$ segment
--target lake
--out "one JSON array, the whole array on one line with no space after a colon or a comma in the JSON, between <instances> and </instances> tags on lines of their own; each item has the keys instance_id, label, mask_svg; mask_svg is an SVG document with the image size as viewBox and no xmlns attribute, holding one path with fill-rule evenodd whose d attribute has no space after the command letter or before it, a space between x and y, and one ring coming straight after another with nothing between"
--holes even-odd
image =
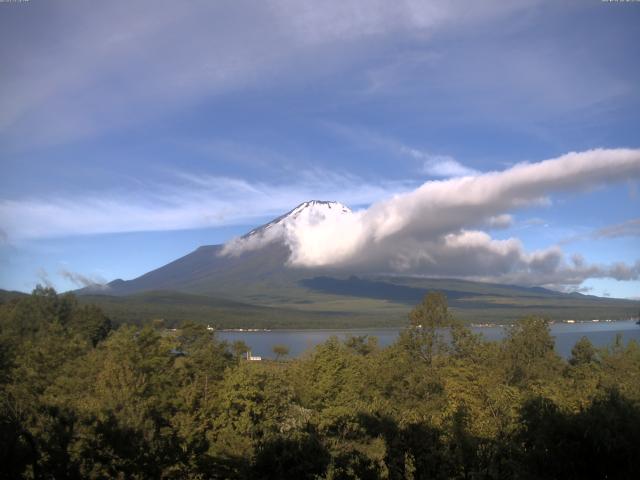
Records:
<instances>
[{"instance_id":1,"label":"lake","mask_svg":"<svg viewBox=\"0 0 640 480\"><path fill-rule=\"evenodd\" d=\"M290 351L289 357L295 357L323 342L333 335L343 339L349 336L369 335L377 337L379 345L383 347L388 346L396 340L401 328L391 328L381 329L351 329L299 330L247 331L217 331L218 338L231 342L241 340L251 347L253 355L269 358L275 357L272 351L273 345L286 345ZM617 321L581 322L571 324L567 323L556 323L551 326L551 332L556 342L556 351L562 356L568 359L573 346L582 336L586 336L595 346L604 346L610 344L614 341L617 334L621 334L625 343L632 339L640 342L640 326L632 320ZM504 337L505 329L501 326L490 327L472 327L473 332L482 333L487 340L498 340Z\"/></svg>"}]
</instances>

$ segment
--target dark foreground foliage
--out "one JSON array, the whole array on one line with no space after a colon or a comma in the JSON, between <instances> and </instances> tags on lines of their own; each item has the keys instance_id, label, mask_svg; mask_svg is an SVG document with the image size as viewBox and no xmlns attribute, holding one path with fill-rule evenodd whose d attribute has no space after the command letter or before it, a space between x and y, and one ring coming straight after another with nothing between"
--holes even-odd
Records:
<instances>
[{"instance_id":1,"label":"dark foreground foliage","mask_svg":"<svg viewBox=\"0 0 640 480\"><path fill-rule=\"evenodd\" d=\"M410 324L395 344L382 350L372 338L355 337L343 342L334 337L296 361L244 362L244 345L227 346L201 325L185 324L178 332L168 332L161 324L113 329L99 308L78 305L74 297L39 288L29 297L13 299L0 305L0 474L1 478L92 479L120 478L267 479L633 479L640 470L640 347L634 342L596 349L585 338L577 343L568 362L556 356L546 321L529 317L516 323L502 343L488 343L451 319L443 296L431 293L410 315Z\"/></svg>"}]
</instances>

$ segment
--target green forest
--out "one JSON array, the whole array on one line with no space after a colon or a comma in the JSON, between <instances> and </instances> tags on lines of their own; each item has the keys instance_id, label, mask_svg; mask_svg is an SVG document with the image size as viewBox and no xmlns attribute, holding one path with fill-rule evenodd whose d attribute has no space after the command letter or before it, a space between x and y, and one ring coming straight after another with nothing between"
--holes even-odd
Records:
<instances>
[{"instance_id":1,"label":"green forest","mask_svg":"<svg viewBox=\"0 0 640 480\"><path fill-rule=\"evenodd\" d=\"M501 342L487 342L452 317L443 294L430 293L410 313L405 329L393 345L381 349L372 337L333 338L296 359L287 359L284 347L277 361L244 361L247 345L223 343L202 324L185 322L173 333L160 320L143 325L114 325L98 306L80 304L74 296L38 286L30 296L7 299L0 305L0 474L2 478L55 479L559 479L630 479L640 473L640 345L619 340L605 348L595 348L585 337L575 345L569 360L556 355L547 320L533 316L518 320Z\"/></svg>"}]
</instances>

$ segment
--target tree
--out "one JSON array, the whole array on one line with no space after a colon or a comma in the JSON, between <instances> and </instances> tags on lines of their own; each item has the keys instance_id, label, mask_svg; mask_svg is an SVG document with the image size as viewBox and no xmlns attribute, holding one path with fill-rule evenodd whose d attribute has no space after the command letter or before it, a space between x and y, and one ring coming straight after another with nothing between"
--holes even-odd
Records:
<instances>
[{"instance_id":1,"label":"tree","mask_svg":"<svg viewBox=\"0 0 640 480\"><path fill-rule=\"evenodd\" d=\"M361 355L368 355L377 350L378 346L378 342L377 338L368 335L364 335L356 336L350 335L345 341L344 343L347 348Z\"/></svg>"},{"instance_id":2,"label":"tree","mask_svg":"<svg viewBox=\"0 0 640 480\"><path fill-rule=\"evenodd\" d=\"M459 359L476 360L482 349L482 334L475 334L467 327L457 320L452 320L450 328L451 338L452 353L454 357Z\"/></svg>"},{"instance_id":3,"label":"tree","mask_svg":"<svg viewBox=\"0 0 640 480\"><path fill-rule=\"evenodd\" d=\"M412 310L409 315L410 325L403 333L400 340L407 346L411 354L423 360L430 366L433 362L434 357L446 353L447 345L445 334L445 328L450 327L452 322L452 318L448 310L447 300L444 294L437 292L430 292L424 297L423 301Z\"/></svg>"},{"instance_id":4,"label":"tree","mask_svg":"<svg viewBox=\"0 0 640 480\"><path fill-rule=\"evenodd\" d=\"M575 366L588 364L596 361L597 352L595 348L591 342L587 337L583 336L574 346L571 351L571 356L569 360L570 364Z\"/></svg>"},{"instance_id":5,"label":"tree","mask_svg":"<svg viewBox=\"0 0 640 480\"><path fill-rule=\"evenodd\" d=\"M239 359L245 355L246 353L250 351L250 347L243 341L241 340L237 340L232 343L231 347L231 351L232 351L235 358Z\"/></svg>"},{"instance_id":6,"label":"tree","mask_svg":"<svg viewBox=\"0 0 640 480\"><path fill-rule=\"evenodd\" d=\"M70 326L82 336L91 342L94 347L100 342L106 339L112 327L110 319L106 316L100 308L94 305L85 305L75 310L71 316L70 321Z\"/></svg>"},{"instance_id":7,"label":"tree","mask_svg":"<svg viewBox=\"0 0 640 480\"><path fill-rule=\"evenodd\" d=\"M243 362L228 371L218 389L218 401L211 415L213 420L213 431L211 432L212 450L217 456L225 456L234 455L246 458L251 457L260 442L281 432L284 426L290 423L294 393L280 369L274 369L272 365L261 362Z\"/></svg>"},{"instance_id":8,"label":"tree","mask_svg":"<svg viewBox=\"0 0 640 480\"><path fill-rule=\"evenodd\" d=\"M278 344L273 346L273 352L276 356L276 360L280 360L283 357L288 355L289 353L289 347L285 345Z\"/></svg>"},{"instance_id":9,"label":"tree","mask_svg":"<svg viewBox=\"0 0 640 480\"><path fill-rule=\"evenodd\" d=\"M523 476L517 478L575 478L620 479L635 478L640 467L640 460L638 456L638 446L640 442L640 410L636 404L622 396L615 390L606 393L592 402L588 407L576 413L565 412L549 399L534 397L522 406L519 425L514 440L520 451L516 457L520 462Z\"/></svg>"},{"instance_id":10,"label":"tree","mask_svg":"<svg viewBox=\"0 0 640 480\"><path fill-rule=\"evenodd\" d=\"M150 327L143 328L121 327L93 352L88 359L90 377L85 379L80 376L73 385L66 384L67 403L71 403L82 416L75 429L76 437L72 447L73 460L78 464L82 477L97 478L161 478L163 471L177 464L182 454L175 429L169 428L169 420L176 398L177 377L174 367L174 358L169 353L172 339L163 336Z\"/></svg>"},{"instance_id":11,"label":"tree","mask_svg":"<svg viewBox=\"0 0 640 480\"><path fill-rule=\"evenodd\" d=\"M289 438L277 437L262 443L257 452L255 461L252 467L251 478L263 480L276 479L318 479L326 470L330 460L330 456L326 449L315 435L304 434Z\"/></svg>"},{"instance_id":12,"label":"tree","mask_svg":"<svg viewBox=\"0 0 640 480\"><path fill-rule=\"evenodd\" d=\"M555 342L550 333L549 319L531 316L520 320L507 330L507 335L503 344L503 352L505 356L508 380L515 384L522 383L543 378L550 375L561 366L561 362L554 350Z\"/></svg>"}]
</instances>

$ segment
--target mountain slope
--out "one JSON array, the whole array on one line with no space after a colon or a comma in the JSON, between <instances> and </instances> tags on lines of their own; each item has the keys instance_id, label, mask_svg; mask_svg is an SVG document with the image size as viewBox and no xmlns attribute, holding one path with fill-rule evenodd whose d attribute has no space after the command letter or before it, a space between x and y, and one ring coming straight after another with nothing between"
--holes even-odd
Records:
<instances>
[{"instance_id":1,"label":"mountain slope","mask_svg":"<svg viewBox=\"0 0 640 480\"><path fill-rule=\"evenodd\" d=\"M218 291L242 285L249 276L254 280L279 277L284 271L284 264L288 256L288 248L281 244L272 244L259 251L246 252L239 257L221 256L222 245L203 246L188 254L168 264L130 281L117 280L109 284L106 293L118 295L129 294L153 290L173 290L199 294L212 294Z\"/></svg>"},{"instance_id":2,"label":"mountain slope","mask_svg":"<svg viewBox=\"0 0 640 480\"><path fill-rule=\"evenodd\" d=\"M281 290L290 288L302 279L313 275L332 273L324 269L313 270L293 268L286 265L291 251L283 242L280 235L289 223L298 221L302 215L321 218L351 212L348 208L338 202L310 201L302 204L272 221L251 231L238 240L243 241L254 239L263 239L259 249L246 249L236 255L231 254L223 255L223 245L203 246L188 254L168 264L129 281L116 280L108 284L106 289L98 288L87 288L77 291L82 294L101 293L112 295L124 295L155 290L168 290L205 295L220 295L243 299L249 298L255 301L264 301L265 294L273 293L276 297Z\"/></svg>"},{"instance_id":3,"label":"mountain slope","mask_svg":"<svg viewBox=\"0 0 640 480\"><path fill-rule=\"evenodd\" d=\"M3 303L8 302L14 299L24 297L26 294L22 292L15 291L11 291L0 289L0 303Z\"/></svg>"}]
</instances>

